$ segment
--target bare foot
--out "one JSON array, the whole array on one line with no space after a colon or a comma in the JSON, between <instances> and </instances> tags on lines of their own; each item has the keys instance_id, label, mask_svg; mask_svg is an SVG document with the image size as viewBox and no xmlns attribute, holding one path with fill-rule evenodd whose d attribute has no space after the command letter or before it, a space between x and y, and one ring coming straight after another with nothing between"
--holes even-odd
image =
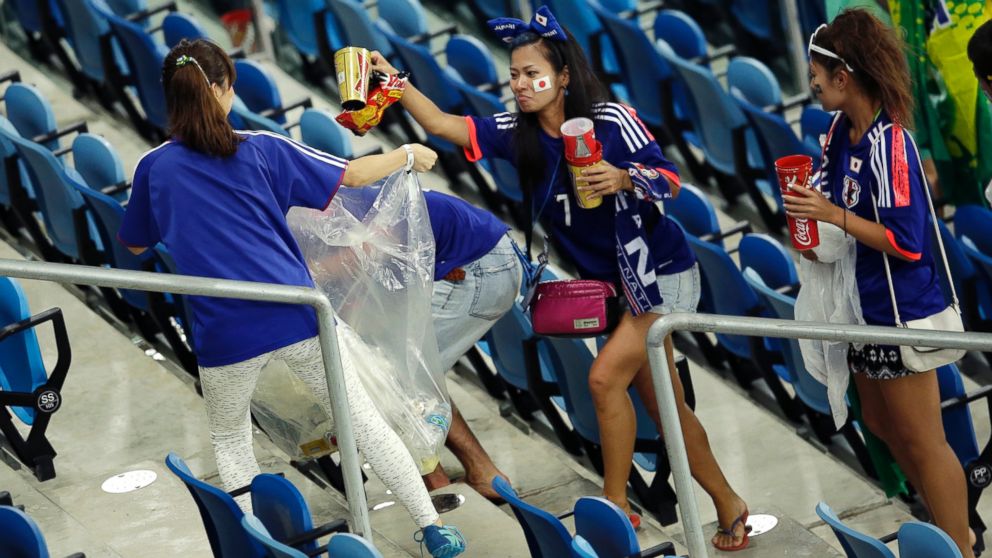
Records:
<instances>
[{"instance_id":1,"label":"bare foot","mask_svg":"<svg viewBox=\"0 0 992 558\"><path fill-rule=\"evenodd\" d=\"M496 477L500 477L510 483L509 478L495 467L482 472L478 471L473 471L470 473L466 472L465 482L478 493L489 500L495 503L502 503L503 501L499 495L492 487L492 480Z\"/></svg>"},{"instance_id":2,"label":"bare foot","mask_svg":"<svg viewBox=\"0 0 992 558\"><path fill-rule=\"evenodd\" d=\"M739 497L735 495L729 506L718 507L718 521L719 529L712 539L712 544L718 548L733 548L742 545L748 529L745 523L748 509L746 503Z\"/></svg>"}]
</instances>

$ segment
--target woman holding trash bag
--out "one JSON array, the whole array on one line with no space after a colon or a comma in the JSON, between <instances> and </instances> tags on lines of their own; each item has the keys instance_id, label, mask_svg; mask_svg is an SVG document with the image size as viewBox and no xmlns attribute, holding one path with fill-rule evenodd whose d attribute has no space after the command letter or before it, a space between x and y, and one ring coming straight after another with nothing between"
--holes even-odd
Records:
<instances>
[{"instance_id":1,"label":"woman holding trash bag","mask_svg":"<svg viewBox=\"0 0 992 558\"><path fill-rule=\"evenodd\" d=\"M809 38L810 84L826 111L837 111L824 148L820 180L821 190L799 188L783 198L789 215L831 223L856 238L856 276L861 311L866 324L888 326L918 320L953 310L942 294L936 265L942 265L941 254L931 251L928 195L916 145L906 126L912 122L912 99L904 46L899 36L866 11L853 9L842 12L830 25L823 25ZM866 425L887 444L897 461L923 499L935 523L950 535L966 558L973 555L968 524L966 485L961 465L945 439L936 371L916 372L915 358L904 363L906 352L895 346L869 344L848 349L848 365L855 379Z\"/></svg>"},{"instance_id":2,"label":"woman holding trash bag","mask_svg":"<svg viewBox=\"0 0 992 558\"><path fill-rule=\"evenodd\" d=\"M604 86L595 78L577 42L560 27L547 7L540 7L530 24L506 17L488 23L511 47L511 86L520 110L484 118L447 115L415 88L409 86L400 102L426 131L463 147L469 160L495 156L514 162L532 202L532 215L543 222L582 277L622 283L630 306L590 369L590 385L597 411L605 468L604 495L630 512L626 491L636 434L634 410L626 389L634 384L656 422L660 423L646 351L647 329L660 315L676 311L694 311L699 295L699 276L694 257L678 226L662 215L653 202L673 196L679 189L679 176L639 119L626 106L605 102ZM721 549L740 549L747 545L747 504L732 490L715 460L701 424L684 401L681 384L673 373L690 464L695 477L715 501L720 528L712 543ZM606 202L593 209L578 208L564 165L560 127L568 118L585 117L594 121L596 137L603 145L603 163L585 170L583 194ZM379 52L371 55L373 69L392 74L397 72ZM672 372L674 368L670 339L665 341ZM639 516L631 515L632 522L639 523Z\"/></svg>"},{"instance_id":3,"label":"woman holding trash bag","mask_svg":"<svg viewBox=\"0 0 992 558\"><path fill-rule=\"evenodd\" d=\"M434 165L436 153L417 144L349 162L309 148L284 137L264 132L235 132L226 119L233 101L234 65L221 48L206 40L182 41L165 58L163 72L171 140L144 154L137 164L130 199L118 239L137 254L161 241L171 252L181 274L313 287L312 279L285 219L290 206L325 208L340 186L359 186L381 178L405 166L424 173ZM307 306L192 296L194 339L212 443L221 479L227 491L247 485L260 470L253 454L249 404L261 369L272 359L281 359L313 390L329 415L330 407L314 311ZM415 463L401 441L380 416L355 373L345 367L345 380L357 445L378 476L402 502L422 532L423 542L434 557L453 557L464 551L465 541L456 528L442 524L421 481ZM243 496L238 503L248 510L251 502Z\"/></svg>"}]
</instances>

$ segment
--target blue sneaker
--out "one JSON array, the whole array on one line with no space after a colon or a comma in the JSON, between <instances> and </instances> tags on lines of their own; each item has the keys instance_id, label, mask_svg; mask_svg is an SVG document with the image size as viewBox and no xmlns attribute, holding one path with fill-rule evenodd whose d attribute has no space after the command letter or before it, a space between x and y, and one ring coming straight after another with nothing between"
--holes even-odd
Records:
<instances>
[{"instance_id":1,"label":"blue sneaker","mask_svg":"<svg viewBox=\"0 0 992 558\"><path fill-rule=\"evenodd\" d=\"M452 558L461 554L466 550L466 541L460 532L456 527L448 525L440 527L433 525L424 528L414 536L414 540L421 543L421 555L423 552L423 546L426 545L428 551L433 558ZM419 540L416 535L420 535Z\"/></svg>"}]
</instances>

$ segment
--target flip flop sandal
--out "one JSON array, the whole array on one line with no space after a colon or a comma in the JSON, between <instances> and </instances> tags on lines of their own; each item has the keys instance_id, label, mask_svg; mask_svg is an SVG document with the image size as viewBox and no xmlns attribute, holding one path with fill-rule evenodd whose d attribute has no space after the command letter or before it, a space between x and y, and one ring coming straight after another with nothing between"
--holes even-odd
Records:
<instances>
[{"instance_id":1,"label":"flip flop sandal","mask_svg":"<svg viewBox=\"0 0 992 558\"><path fill-rule=\"evenodd\" d=\"M731 546L722 546L716 543L712 543L714 547L721 551L730 552L742 550L748 547L749 543L749 533L751 529L746 523L750 512L746 509L739 517L735 519L729 528L718 527L717 534L728 536L732 538L736 538L736 528L739 524L743 524L745 528L740 544Z\"/></svg>"}]
</instances>

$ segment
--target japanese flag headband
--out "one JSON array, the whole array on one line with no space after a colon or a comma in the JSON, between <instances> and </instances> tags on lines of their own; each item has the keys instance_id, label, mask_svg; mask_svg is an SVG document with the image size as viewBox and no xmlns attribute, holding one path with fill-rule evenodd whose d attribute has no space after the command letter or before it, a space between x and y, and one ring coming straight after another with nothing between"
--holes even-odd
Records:
<instances>
[{"instance_id":1,"label":"japanese flag headband","mask_svg":"<svg viewBox=\"0 0 992 558\"><path fill-rule=\"evenodd\" d=\"M547 6L541 6L536 11L530 24L519 19L506 17L489 20L486 25L505 43L510 43L516 37L524 33L531 32L547 39L565 43L568 39L563 29L558 23Z\"/></svg>"}]
</instances>

